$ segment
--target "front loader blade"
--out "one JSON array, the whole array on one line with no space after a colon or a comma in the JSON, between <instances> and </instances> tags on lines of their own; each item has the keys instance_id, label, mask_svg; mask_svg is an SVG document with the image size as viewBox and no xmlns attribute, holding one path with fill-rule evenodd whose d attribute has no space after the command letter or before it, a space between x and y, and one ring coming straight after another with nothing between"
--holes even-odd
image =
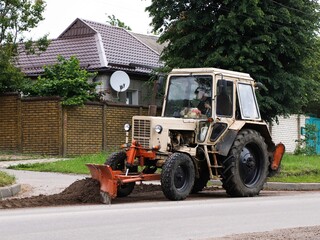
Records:
<instances>
[{"instance_id":1,"label":"front loader blade","mask_svg":"<svg viewBox=\"0 0 320 240\"><path fill-rule=\"evenodd\" d=\"M122 172L120 171L114 170L108 165L90 164L86 164L86 165L90 171L92 178L98 180L100 183L100 189L102 198L102 202L106 204L110 204L112 199L116 198L117 194L118 181L116 177L114 177Z\"/></svg>"}]
</instances>

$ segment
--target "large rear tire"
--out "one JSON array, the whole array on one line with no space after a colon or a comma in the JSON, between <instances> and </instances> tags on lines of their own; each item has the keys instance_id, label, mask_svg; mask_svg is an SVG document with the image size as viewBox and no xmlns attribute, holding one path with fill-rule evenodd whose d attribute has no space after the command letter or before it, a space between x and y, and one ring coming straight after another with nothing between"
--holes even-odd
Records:
<instances>
[{"instance_id":1,"label":"large rear tire","mask_svg":"<svg viewBox=\"0 0 320 240\"><path fill-rule=\"evenodd\" d=\"M182 153L174 153L168 158L163 166L161 174L161 184L162 190L165 196L170 200L182 200L186 198L190 193L192 189L194 183L195 177L195 172L194 165L191 158L187 155Z\"/></svg>"},{"instance_id":2,"label":"large rear tire","mask_svg":"<svg viewBox=\"0 0 320 240\"><path fill-rule=\"evenodd\" d=\"M258 195L262 189L268 175L268 170L269 164L267 147L261 135L256 131L248 129L240 131L235 140L227 158L224 159L222 163L223 167L221 175L223 186L227 193L229 195L233 197L249 197Z\"/></svg>"},{"instance_id":3,"label":"large rear tire","mask_svg":"<svg viewBox=\"0 0 320 240\"><path fill-rule=\"evenodd\" d=\"M106 160L105 165L109 165L113 170L119 170L124 171L125 162L127 155L126 157L126 152L122 151L118 152L116 152L110 155L108 159ZM117 191L117 196L120 197L125 197L132 193L133 190L135 186L135 182L130 182L132 183L122 184L124 185L119 185ZM131 171L134 171L136 169L131 169ZM130 173L130 168L129 171Z\"/></svg>"}]
</instances>

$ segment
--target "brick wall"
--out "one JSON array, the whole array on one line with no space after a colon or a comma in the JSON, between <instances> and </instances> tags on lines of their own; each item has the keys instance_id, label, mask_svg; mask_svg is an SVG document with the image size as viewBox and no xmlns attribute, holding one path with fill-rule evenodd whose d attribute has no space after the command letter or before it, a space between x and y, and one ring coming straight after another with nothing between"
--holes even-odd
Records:
<instances>
[{"instance_id":1,"label":"brick wall","mask_svg":"<svg viewBox=\"0 0 320 240\"><path fill-rule=\"evenodd\" d=\"M0 151L18 151L20 148L20 139L18 134L19 132L19 124L20 126L19 118L20 100L18 94L8 94L0 96Z\"/></svg>"},{"instance_id":2,"label":"brick wall","mask_svg":"<svg viewBox=\"0 0 320 240\"><path fill-rule=\"evenodd\" d=\"M132 122L132 117L136 115L147 115L149 109L135 106L121 105L123 106L115 105L108 105L106 109L106 145L107 149L114 148L119 148L121 144L125 144L125 132L123 128L124 124ZM129 143L131 140L131 132L129 138Z\"/></svg>"},{"instance_id":3,"label":"brick wall","mask_svg":"<svg viewBox=\"0 0 320 240\"><path fill-rule=\"evenodd\" d=\"M65 121L64 126L66 130L66 143L65 150L67 155L75 155L101 152L103 149L103 138L104 140L103 131L103 105L90 105L86 105L82 107L74 107L65 109L67 121Z\"/></svg>"},{"instance_id":4,"label":"brick wall","mask_svg":"<svg viewBox=\"0 0 320 240\"><path fill-rule=\"evenodd\" d=\"M0 96L0 151L11 151L36 154L68 156L95 153L107 150L119 149L119 146L125 142L125 133L122 126L126 123L131 123L132 116L137 115L147 115L149 109L145 107L111 104L89 103L83 106L79 107L66 108L61 106L59 98L34 98L20 99L20 95L15 94Z\"/></svg>"},{"instance_id":5,"label":"brick wall","mask_svg":"<svg viewBox=\"0 0 320 240\"><path fill-rule=\"evenodd\" d=\"M51 98L30 98L21 101L21 113L22 147L22 152L25 153L45 154L52 155L61 155L61 149L61 106L58 98L53 99Z\"/></svg>"},{"instance_id":6,"label":"brick wall","mask_svg":"<svg viewBox=\"0 0 320 240\"><path fill-rule=\"evenodd\" d=\"M296 140L300 139L302 137L300 134L300 128L305 126L306 116L302 115L291 115L288 117L280 117L279 116L278 123L274 122L273 124L270 128L273 141L277 144L277 143L281 142L285 145L287 154L288 153L292 153L295 151L297 144Z\"/></svg>"}]
</instances>

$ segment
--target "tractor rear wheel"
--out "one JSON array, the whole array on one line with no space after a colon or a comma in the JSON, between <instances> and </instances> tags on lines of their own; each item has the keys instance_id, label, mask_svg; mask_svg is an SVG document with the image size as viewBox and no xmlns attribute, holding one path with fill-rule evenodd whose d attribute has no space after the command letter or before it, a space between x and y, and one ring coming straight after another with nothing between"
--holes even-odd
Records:
<instances>
[{"instance_id":1,"label":"tractor rear wheel","mask_svg":"<svg viewBox=\"0 0 320 240\"><path fill-rule=\"evenodd\" d=\"M125 151L119 151L121 152L116 152L111 154L107 160L106 159L105 165L109 165L113 170L119 170L124 171L125 161L127 157ZM117 192L117 196L120 197L125 197L129 195L133 190L135 186L135 182L130 182L132 183L123 184L118 186ZM136 171L136 169L132 168L133 169L129 169L129 172Z\"/></svg>"},{"instance_id":2,"label":"tractor rear wheel","mask_svg":"<svg viewBox=\"0 0 320 240\"><path fill-rule=\"evenodd\" d=\"M262 137L257 131L247 129L240 131L235 140L227 158L224 159L222 163L223 168L221 174L223 186L228 195L235 197L251 197L259 194L267 178L269 164L267 146Z\"/></svg>"},{"instance_id":3,"label":"tractor rear wheel","mask_svg":"<svg viewBox=\"0 0 320 240\"><path fill-rule=\"evenodd\" d=\"M177 152L168 157L168 158L163 166L161 174L161 184L162 190L165 196L170 200L183 200L188 196L192 189L194 183L195 177L195 172L194 165L191 158L187 155L182 153Z\"/></svg>"}]
</instances>

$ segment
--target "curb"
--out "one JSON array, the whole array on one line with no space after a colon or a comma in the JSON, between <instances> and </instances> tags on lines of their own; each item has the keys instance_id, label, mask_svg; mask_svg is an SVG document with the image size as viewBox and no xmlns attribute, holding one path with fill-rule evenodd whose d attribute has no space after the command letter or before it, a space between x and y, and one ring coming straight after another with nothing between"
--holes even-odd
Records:
<instances>
[{"instance_id":1,"label":"curb","mask_svg":"<svg viewBox=\"0 0 320 240\"><path fill-rule=\"evenodd\" d=\"M289 183L271 182L267 182L264 186L264 190L283 191L315 191L320 190L320 183Z\"/></svg>"},{"instance_id":2,"label":"curb","mask_svg":"<svg viewBox=\"0 0 320 240\"><path fill-rule=\"evenodd\" d=\"M21 190L21 184L16 184L6 187L0 187L0 200L4 199L5 198L14 196L20 192Z\"/></svg>"}]
</instances>

